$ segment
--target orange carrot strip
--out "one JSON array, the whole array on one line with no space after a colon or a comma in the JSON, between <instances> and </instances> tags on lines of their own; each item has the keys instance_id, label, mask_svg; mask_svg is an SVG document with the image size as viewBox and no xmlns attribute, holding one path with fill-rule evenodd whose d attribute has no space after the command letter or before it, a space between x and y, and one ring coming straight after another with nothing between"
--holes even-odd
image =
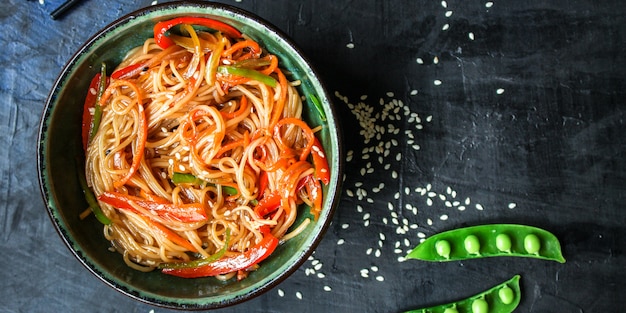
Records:
<instances>
[{"instance_id":1,"label":"orange carrot strip","mask_svg":"<svg viewBox=\"0 0 626 313\"><path fill-rule=\"evenodd\" d=\"M280 149L288 152L294 149L290 147L284 142L280 132L281 126L288 124L293 124L300 127L308 141L306 146L302 150L300 154L300 160L305 160L310 153L313 146L315 137L313 132L309 126L303 121L297 118L285 118L278 121L274 127L274 134L276 142Z\"/></svg>"},{"instance_id":2,"label":"orange carrot strip","mask_svg":"<svg viewBox=\"0 0 626 313\"><path fill-rule=\"evenodd\" d=\"M187 240L180 236L170 229L160 223L145 217L142 217L146 222L155 228L163 234L166 238L190 251L194 252L198 252L196 248Z\"/></svg>"},{"instance_id":3,"label":"orange carrot strip","mask_svg":"<svg viewBox=\"0 0 626 313\"><path fill-rule=\"evenodd\" d=\"M247 47L252 51L253 55L260 55L261 51L260 47L258 43L252 40L244 40L236 43L231 46L231 47L227 49L222 52L222 57L228 57L233 55L236 51L241 50L242 50Z\"/></svg>"},{"instance_id":4,"label":"orange carrot strip","mask_svg":"<svg viewBox=\"0 0 626 313\"><path fill-rule=\"evenodd\" d=\"M245 113L248 108L249 108L248 103L246 95L242 96L240 101L240 105L237 111L233 112L223 112L221 113L223 117L228 119L232 119Z\"/></svg>"},{"instance_id":5,"label":"orange carrot strip","mask_svg":"<svg viewBox=\"0 0 626 313\"><path fill-rule=\"evenodd\" d=\"M287 79L279 68L276 68L275 72L277 73L279 80L280 87L280 92L278 101L276 101L275 106L273 110L272 115L270 122L269 129L273 128L280 118L281 118L286 101L288 84Z\"/></svg>"}]
</instances>

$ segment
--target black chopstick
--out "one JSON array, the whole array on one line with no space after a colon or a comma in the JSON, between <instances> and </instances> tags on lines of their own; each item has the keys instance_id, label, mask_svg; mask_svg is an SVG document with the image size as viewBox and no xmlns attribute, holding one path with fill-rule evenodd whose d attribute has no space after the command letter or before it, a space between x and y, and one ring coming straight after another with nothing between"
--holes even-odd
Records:
<instances>
[{"instance_id":1,"label":"black chopstick","mask_svg":"<svg viewBox=\"0 0 626 313\"><path fill-rule=\"evenodd\" d=\"M56 19L60 17L74 5L80 1L81 0L66 0L63 4L50 13L50 15L52 19Z\"/></svg>"}]
</instances>

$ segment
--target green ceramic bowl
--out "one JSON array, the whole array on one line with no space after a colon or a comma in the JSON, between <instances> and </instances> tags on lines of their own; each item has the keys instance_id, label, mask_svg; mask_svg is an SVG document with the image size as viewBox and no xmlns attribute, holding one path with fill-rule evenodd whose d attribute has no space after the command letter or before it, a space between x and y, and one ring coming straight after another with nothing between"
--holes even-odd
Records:
<instances>
[{"instance_id":1,"label":"green ceramic bowl","mask_svg":"<svg viewBox=\"0 0 626 313\"><path fill-rule=\"evenodd\" d=\"M259 17L234 7L208 2L180 2L156 5L134 12L119 19L106 27L86 42L69 61L60 74L47 100L40 127L38 147L38 166L41 189L48 213L59 234L71 251L84 266L109 286L137 300L164 307L180 309L209 309L233 305L259 295L276 285L295 271L312 253L326 230L339 200L343 159L337 117L327 93L311 65L291 41L280 31ZM93 216L79 221L79 213L87 207L79 184L78 175L85 175L76 165L76 160L83 157L80 138L82 106L91 78L98 72L101 62L106 62L111 69L118 64L129 49L139 45L147 38L152 36L153 25L159 21L189 15L210 17L230 24L257 41L268 50L280 57L280 66L289 72L292 79L302 80L299 90L302 95L316 95L325 111L326 121L322 120L318 111L307 103L305 109L305 118L311 125L325 125L319 136L327 153L332 172L331 182L325 189L324 208L318 220L310 224L302 234L281 244L273 254L263 262L261 268L242 281L221 282L213 278L184 279L163 274L157 271L146 273L133 270L125 265L121 255L109 251L110 243L103 238L101 226Z\"/></svg>"}]
</instances>

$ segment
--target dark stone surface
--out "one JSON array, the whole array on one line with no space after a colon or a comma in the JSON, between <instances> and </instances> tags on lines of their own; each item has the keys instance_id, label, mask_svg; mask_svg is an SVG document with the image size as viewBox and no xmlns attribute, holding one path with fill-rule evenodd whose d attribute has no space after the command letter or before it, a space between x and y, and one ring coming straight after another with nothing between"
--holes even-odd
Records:
<instances>
[{"instance_id":1,"label":"dark stone surface","mask_svg":"<svg viewBox=\"0 0 626 313\"><path fill-rule=\"evenodd\" d=\"M348 156L343 198L332 225L310 261L275 289L246 303L218 311L231 312L395 312L461 299L490 287L520 273L523 296L518 312L618 312L625 306L626 258L623 254L626 237L626 147L624 118L626 113L626 7L619 1L493 1L448 1L445 8L441 1L244 1L221 1L256 13L289 34L319 70L341 113ZM153 1L82 1L58 21L49 19L50 6L43 7L36 1L11 0L0 3L1 32L0 75L0 182L0 243L3 256L0 260L0 312L162 312L167 311L138 302L112 290L80 266L56 234L38 193L35 153L38 121L47 95L58 73L79 45L115 18L149 4ZM400 259L425 236L461 226L500 222L521 223L544 227L560 237L567 264L528 259L498 258L439 264ZM357 110L368 107L379 136L367 140L363 134L373 125L359 124Z\"/></svg>"}]
</instances>

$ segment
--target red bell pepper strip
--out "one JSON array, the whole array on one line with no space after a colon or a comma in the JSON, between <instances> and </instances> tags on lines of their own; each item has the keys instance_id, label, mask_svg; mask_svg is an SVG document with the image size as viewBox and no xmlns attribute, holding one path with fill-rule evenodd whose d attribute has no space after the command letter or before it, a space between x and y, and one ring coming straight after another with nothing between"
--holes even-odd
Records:
<instances>
[{"instance_id":1,"label":"red bell pepper strip","mask_svg":"<svg viewBox=\"0 0 626 313\"><path fill-rule=\"evenodd\" d=\"M280 190L274 190L263 197L253 209L261 218L273 212L278 209L281 204L282 199ZM296 192L298 192L305 187L310 176L307 176L299 181L296 187Z\"/></svg>"},{"instance_id":2,"label":"red bell pepper strip","mask_svg":"<svg viewBox=\"0 0 626 313\"><path fill-rule=\"evenodd\" d=\"M96 103L97 93L97 89L100 78L100 72L93 77L93 78L90 84L85 100L83 109L82 124L82 137L83 147L86 151L89 140L91 125L92 115L89 110L94 107Z\"/></svg>"},{"instance_id":3,"label":"red bell pepper strip","mask_svg":"<svg viewBox=\"0 0 626 313\"><path fill-rule=\"evenodd\" d=\"M133 203L153 213L162 218L170 221L189 222L198 222L207 220L207 215L202 205L198 203L184 204L180 204L176 205L172 203L164 203L146 200L141 198L116 192L105 192L98 197L99 200L122 210L127 210L138 213L136 209L132 206Z\"/></svg>"},{"instance_id":4,"label":"red bell pepper strip","mask_svg":"<svg viewBox=\"0 0 626 313\"><path fill-rule=\"evenodd\" d=\"M180 24L186 24L203 26L220 32L227 35L232 38L241 38L241 32L235 28L227 24L220 21L208 18L198 17L180 17L169 20L156 23L154 27L154 37L157 44L164 49L175 44L171 39L166 36L166 33L173 27Z\"/></svg>"},{"instance_id":5,"label":"red bell pepper strip","mask_svg":"<svg viewBox=\"0 0 626 313\"><path fill-rule=\"evenodd\" d=\"M330 171L328 163L324 149L319 141L315 136L311 150L311 154L313 159L313 163L315 170L315 178L319 179L326 185L328 185L330 181Z\"/></svg>"},{"instance_id":6,"label":"red bell pepper strip","mask_svg":"<svg viewBox=\"0 0 626 313\"><path fill-rule=\"evenodd\" d=\"M136 63L138 64L133 64L117 70L111 74L111 78L114 79L123 79L127 78L132 77L145 70L147 69L144 69L145 65L144 63Z\"/></svg>"},{"instance_id":7,"label":"red bell pepper strip","mask_svg":"<svg viewBox=\"0 0 626 313\"><path fill-rule=\"evenodd\" d=\"M197 267L187 268L165 268L161 271L166 274L186 278L208 277L247 269L257 264L267 258L277 247L279 240L267 231L264 235L263 239L258 243L244 252L233 256L224 257L206 265Z\"/></svg>"},{"instance_id":8,"label":"red bell pepper strip","mask_svg":"<svg viewBox=\"0 0 626 313\"><path fill-rule=\"evenodd\" d=\"M258 197L259 199L264 197L265 191L267 188L269 182L269 178L267 172L265 171L261 171L259 175L259 185L258 189L259 189L257 198Z\"/></svg>"},{"instance_id":9,"label":"red bell pepper strip","mask_svg":"<svg viewBox=\"0 0 626 313\"><path fill-rule=\"evenodd\" d=\"M108 80L106 77L106 67L105 63L102 63L100 73L96 74L90 83L87 95L84 102L82 122L82 131L83 147L86 152L88 144L95 134L99 126L102 113L102 109L99 103L99 101L103 94L108 84ZM93 115L90 111L93 107Z\"/></svg>"},{"instance_id":10,"label":"red bell pepper strip","mask_svg":"<svg viewBox=\"0 0 626 313\"><path fill-rule=\"evenodd\" d=\"M258 203L255 207L254 210L257 215L262 218L268 214L276 210L280 206L281 202L281 198L280 193L276 190L264 196Z\"/></svg>"}]
</instances>

